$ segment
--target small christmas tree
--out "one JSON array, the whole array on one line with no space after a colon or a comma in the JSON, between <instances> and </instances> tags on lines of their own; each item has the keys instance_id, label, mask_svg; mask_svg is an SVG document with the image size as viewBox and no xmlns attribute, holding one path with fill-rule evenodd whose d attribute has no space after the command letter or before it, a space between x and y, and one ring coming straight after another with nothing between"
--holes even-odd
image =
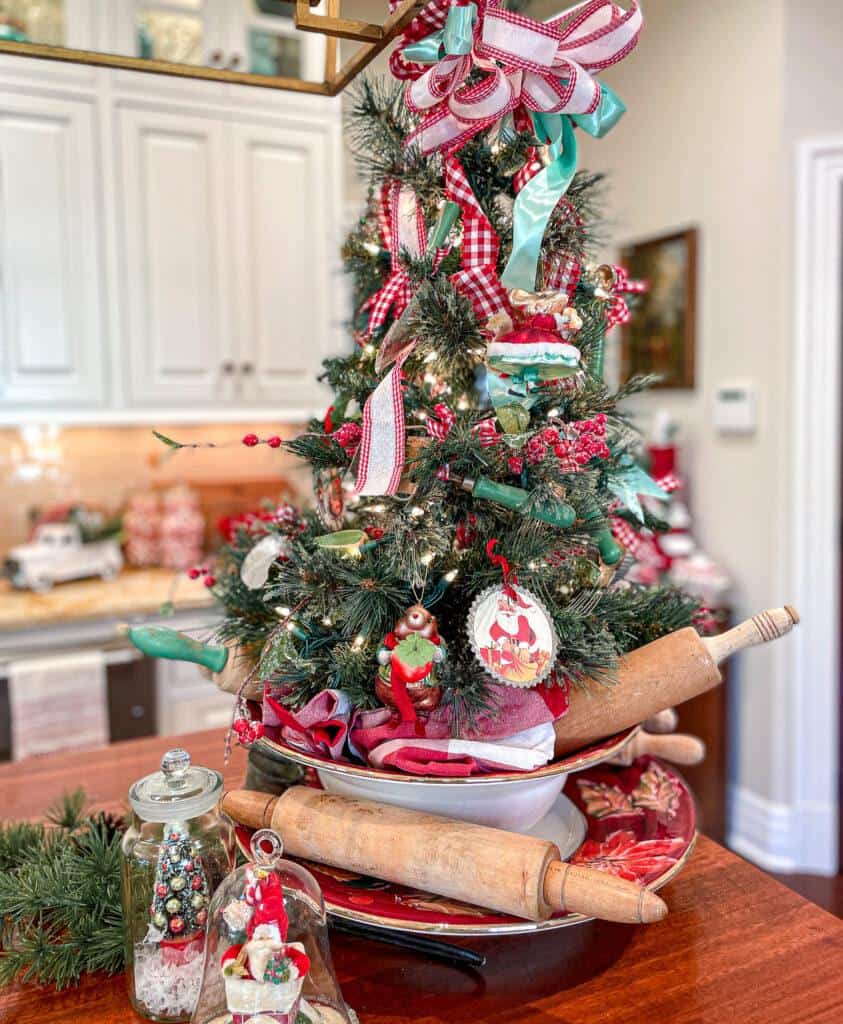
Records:
<instances>
[{"instance_id":1,"label":"small christmas tree","mask_svg":"<svg viewBox=\"0 0 843 1024\"><path fill-rule=\"evenodd\" d=\"M250 679L267 683L263 717L267 728L289 728L335 755L343 745L321 740L315 714L295 715L329 690L332 729L339 713L378 711L379 739L411 736L497 739L563 714L568 686L609 678L622 654L692 622L697 603L674 589L638 587L625 580L624 525L660 526L637 498L661 492L635 460L640 440L623 409L623 400L651 383L639 376L612 390L602 378L606 334L629 317L628 297L641 289L620 267L596 264L601 178L576 170L576 129L601 137L623 113L623 103L593 76L634 48L642 18L637 5L592 4L541 24L487 0L461 5L432 0L407 29L389 64L397 83L364 81L350 97L347 134L369 188L367 209L342 250L354 284L353 351L326 361L322 378L335 392L331 408L285 447L312 466L317 508L294 537L272 518L238 528L224 552L213 590L228 612L218 635L250 656ZM397 626L417 609L434 616L437 645L398 646ZM246 434L243 444L279 446L279 439ZM352 737L352 751L368 755L367 736ZM359 713L352 727L367 732Z\"/></svg>"},{"instance_id":2,"label":"small christmas tree","mask_svg":"<svg viewBox=\"0 0 843 1024\"><path fill-rule=\"evenodd\" d=\"M153 901L151 908L151 924L162 936L161 943L162 953L167 950L170 961L176 961L188 945L201 943L207 918L208 884L200 859L195 855L194 845L185 825L177 822L167 824L164 840L157 862Z\"/></svg>"}]
</instances>

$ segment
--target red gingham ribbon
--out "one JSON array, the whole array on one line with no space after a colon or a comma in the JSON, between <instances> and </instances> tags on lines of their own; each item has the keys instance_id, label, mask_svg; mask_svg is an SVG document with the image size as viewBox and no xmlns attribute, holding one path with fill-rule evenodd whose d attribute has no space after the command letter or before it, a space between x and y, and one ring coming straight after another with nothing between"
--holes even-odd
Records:
<instances>
[{"instance_id":1,"label":"red gingham ribbon","mask_svg":"<svg viewBox=\"0 0 843 1024\"><path fill-rule=\"evenodd\" d=\"M382 187L378 218L384 245L390 250L391 266L390 274L384 285L363 303L362 310L370 312L366 333L369 337L383 325L392 309L396 318L404 311L412 296L412 287L406 270L400 260L401 249L405 248L418 255L422 255L426 248L425 226L421 210L411 191L402 187L399 182L386 182Z\"/></svg>"},{"instance_id":2,"label":"red gingham ribbon","mask_svg":"<svg viewBox=\"0 0 843 1024\"><path fill-rule=\"evenodd\" d=\"M422 39L444 27L452 0L431 0L411 22L402 35L401 46L394 51L389 60L390 71L395 78L402 80L416 79L427 70L425 66L405 59L402 52L404 46ZM396 8L401 0L390 0L389 8L391 14Z\"/></svg>"},{"instance_id":3,"label":"red gingham ribbon","mask_svg":"<svg viewBox=\"0 0 843 1024\"><path fill-rule=\"evenodd\" d=\"M432 437L440 441L446 437L456 422L456 414L444 403L438 403L434 408L434 415L427 417L426 424L427 433Z\"/></svg>"},{"instance_id":4,"label":"red gingham ribbon","mask_svg":"<svg viewBox=\"0 0 843 1024\"><path fill-rule=\"evenodd\" d=\"M473 192L460 161L451 153L444 162L446 196L449 200L458 204L462 212L463 231L462 248L462 269L453 274L450 279L457 289L469 299L479 320L484 322L495 313L508 307L507 292L500 283L497 273L497 261L500 243L496 233Z\"/></svg>"},{"instance_id":5,"label":"red gingham ribbon","mask_svg":"<svg viewBox=\"0 0 843 1024\"><path fill-rule=\"evenodd\" d=\"M638 557L639 552L651 543L650 539L637 530L626 520L618 516L609 516L610 527L616 540L634 556ZM671 471L653 481L667 493L672 493L681 486L681 480ZM616 509L620 507L620 501L615 501L611 503L610 509Z\"/></svg>"},{"instance_id":6,"label":"red gingham ribbon","mask_svg":"<svg viewBox=\"0 0 843 1024\"><path fill-rule=\"evenodd\" d=\"M624 296L631 294L642 294L648 290L648 282L630 279L626 268L616 265L611 265L615 275L615 282L611 290L611 301L606 313L606 324L607 330L617 325L624 325L630 322L631 314L628 304Z\"/></svg>"}]
</instances>

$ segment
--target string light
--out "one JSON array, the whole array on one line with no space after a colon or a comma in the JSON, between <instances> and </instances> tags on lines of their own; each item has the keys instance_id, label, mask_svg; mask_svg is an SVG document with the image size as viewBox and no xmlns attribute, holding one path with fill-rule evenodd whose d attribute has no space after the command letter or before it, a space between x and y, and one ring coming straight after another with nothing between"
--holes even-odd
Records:
<instances>
[{"instance_id":1,"label":"string light","mask_svg":"<svg viewBox=\"0 0 843 1024\"><path fill-rule=\"evenodd\" d=\"M420 560L423 565L428 566L431 564L434 559L435 555L434 551L427 551L421 556Z\"/></svg>"},{"instance_id":2,"label":"string light","mask_svg":"<svg viewBox=\"0 0 843 1024\"><path fill-rule=\"evenodd\" d=\"M385 505L378 503L380 504L376 504L369 506L369 511L376 513L383 513L385 510Z\"/></svg>"},{"instance_id":3,"label":"string light","mask_svg":"<svg viewBox=\"0 0 843 1024\"><path fill-rule=\"evenodd\" d=\"M375 351L375 347L370 343L365 345L363 350L366 355L373 355Z\"/></svg>"},{"instance_id":4,"label":"string light","mask_svg":"<svg viewBox=\"0 0 843 1024\"><path fill-rule=\"evenodd\" d=\"M328 617L324 617L321 621L324 626L329 627L333 625L332 620Z\"/></svg>"},{"instance_id":5,"label":"string light","mask_svg":"<svg viewBox=\"0 0 843 1024\"><path fill-rule=\"evenodd\" d=\"M292 619L286 623L286 628L288 632L295 633L299 627Z\"/></svg>"},{"instance_id":6,"label":"string light","mask_svg":"<svg viewBox=\"0 0 843 1024\"><path fill-rule=\"evenodd\" d=\"M429 352L424 358L423 362L428 363L432 362L438 359L439 355L438 351L434 349Z\"/></svg>"},{"instance_id":7,"label":"string light","mask_svg":"<svg viewBox=\"0 0 843 1024\"><path fill-rule=\"evenodd\" d=\"M361 634L358 634L353 642L353 647L356 649L360 649L363 645L365 641L365 637Z\"/></svg>"},{"instance_id":8,"label":"string light","mask_svg":"<svg viewBox=\"0 0 843 1024\"><path fill-rule=\"evenodd\" d=\"M275 609L276 614L283 618L290 616L291 612L291 608L284 606L277 606Z\"/></svg>"},{"instance_id":9,"label":"string light","mask_svg":"<svg viewBox=\"0 0 843 1024\"><path fill-rule=\"evenodd\" d=\"M449 583L451 583L455 580L459 573L457 568L451 570L444 575L444 579Z\"/></svg>"},{"instance_id":10,"label":"string light","mask_svg":"<svg viewBox=\"0 0 843 1024\"><path fill-rule=\"evenodd\" d=\"M549 410L548 409L547 418L549 419L553 418L559 415L560 411L558 407L555 407Z\"/></svg>"},{"instance_id":11,"label":"string light","mask_svg":"<svg viewBox=\"0 0 843 1024\"><path fill-rule=\"evenodd\" d=\"M469 403L465 396L463 396L458 400L457 405L458 410L463 411L467 410L469 407Z\"/></svg>"},{"instance_id":12,"label":"string light","mask_svg":"<svg viewBox=\"0 0 843 1024\"><path fill-rule=\"evenodd\" d=\"M409 514L416 518L420 517L424 515L424 509L419 506L414 506L409 509Z\"/></svg>"}]
</instances>

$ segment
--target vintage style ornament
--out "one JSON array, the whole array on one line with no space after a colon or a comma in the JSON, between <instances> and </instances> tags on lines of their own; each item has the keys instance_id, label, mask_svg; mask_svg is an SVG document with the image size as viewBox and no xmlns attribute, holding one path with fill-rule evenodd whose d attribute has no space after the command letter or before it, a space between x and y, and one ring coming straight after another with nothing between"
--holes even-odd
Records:
<instances>
[{"instance_id":1,"label":"vintage style ornament","mask_svg":"<svg viewBox=\"0 0 843 1024\"><path fill-rule=\"evenodd\" d=\"M341 529L344 523L345 505L345 495L342 481L343 471L335 467L320 469L314 475L314 487L316 502L316 509L319 519L328 529L335 530Z\"/></svg>"},{"instance_id":2,"label":"vintage style ornament","mask_svg":"<svg viewBox=\"0 0 843 1024\"><path fill-rule=\"evenodd\" d=\"M385 639L377 655L380 667L375 686L376 695L383 705L397 709L403 721L417 721L419 711L429 711L438 706L441 698L441 687L435 685L435 665L444 661L446 653L438 633L436 617L421 605L412 605L405 613Z\"/></svg>"},{"instance_id":3,"label":"vintage style ornament","mask_svg":"<svg viewBox=\"0 0 843 1024\"><path fill-rule=\"evenodd\" d=\"M515 583L505 582L486 589L475 598L468 616L468 635L474 653L487 672L494 678L508 685L519 687L532 687L543 681L550 674L555 662L558 642L550 614L542 603L528 590Z\"/></svg>"},{"instance_id":4,"label":"vintage style ornament","mask_svg":"<svg viewBox=\"0 0 843 1024\"><path fill-rule=\"evenodd\" d=\"M262 588L267 581L270 569L277 559L287 557L290 550L290 539L280 534L269 534L255 544L245 557L240 569L240 579L249 590L256 590Z\"/></svg>"}]
</instances>

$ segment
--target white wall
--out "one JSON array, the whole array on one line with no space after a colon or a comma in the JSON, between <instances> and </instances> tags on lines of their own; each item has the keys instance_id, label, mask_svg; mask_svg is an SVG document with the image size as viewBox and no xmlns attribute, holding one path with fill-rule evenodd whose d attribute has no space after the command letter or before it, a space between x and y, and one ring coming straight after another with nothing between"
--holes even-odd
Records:
<instances>
[{"instance_id":1,"label":"white wall","mask_svg":"<svg viewBox=\"0 0 843 1024\"><path fill-rule=\"evenodd\" d=\"M581 167L608 172L613 241L618 243L693 224L699 227L697 383L694 391L661 391L641 397L634 406L644 422L656 407L668 407L681 423L686 452L685 467L692 481L695 531L706 550L730 569L738 583L738 613L784 602L777 580L783 457L786 446L788 298L781 285L785 278L784 236L790 212L781 128L785 14L783 0L712 0L704 5L688 0L647 0L645 26L636 52L603 75L627 104L628 113L606 139L581 141ZM774 707L770 687L774 650L760 648L746 655L734 685L735 780L762 797L787 799L776 779L776 757L769 744ZM732 379L755 379L759 388L760 424L755 436L740 438L718 436L711 423L711 396L716 383Z\"/></svg>"}]
</instances>

